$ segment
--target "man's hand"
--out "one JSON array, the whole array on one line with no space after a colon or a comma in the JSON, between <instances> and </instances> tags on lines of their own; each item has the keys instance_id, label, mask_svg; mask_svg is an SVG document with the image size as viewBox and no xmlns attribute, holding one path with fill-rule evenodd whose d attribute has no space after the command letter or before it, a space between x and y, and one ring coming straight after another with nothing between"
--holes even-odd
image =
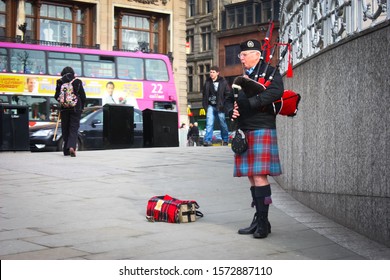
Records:
<instances>
[{"instance_id":1,"label":"man's hand","mask_svg":"<svg viewBox=\"0 0 390 280\"><path fill-rule=\"evenodd\" d=\"M250 111L251 110L251 106L248 98L241 98L237 100L237 103L239 112L244 113L244 112L246 113Z\"/></svg>"},{"instance_id":2,"label":"man's hand","mask_svg":"<svg viewBox=\"0 0 390 280\"><path fill-rule=\"evenodd\" d=\"M234 107L232 112L231 119L233 121L239 117L240 115L238 108L237 102L234 102Z\"/></svg>"}]
</instances>

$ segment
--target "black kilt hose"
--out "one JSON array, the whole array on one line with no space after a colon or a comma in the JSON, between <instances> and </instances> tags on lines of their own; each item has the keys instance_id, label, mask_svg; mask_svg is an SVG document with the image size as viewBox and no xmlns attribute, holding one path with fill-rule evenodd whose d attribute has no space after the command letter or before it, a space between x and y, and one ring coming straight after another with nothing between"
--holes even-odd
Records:
<instances>
[{"instance_id":1,"label":"black kilt hose","mask_svg":"<svg viewBox=\"0 0 390 280\"><path fill-rule=\"evenodd\" d=\"M248 143L248 147L247 151L239 155L235 154L234 168L234 172L233 176L236 177L249 176L247 177L262 175L278 176L282 173L277 142L277 136L276 129L266 129L250 130L246 131L245 133Z\"/></svg>"}]
</instances>

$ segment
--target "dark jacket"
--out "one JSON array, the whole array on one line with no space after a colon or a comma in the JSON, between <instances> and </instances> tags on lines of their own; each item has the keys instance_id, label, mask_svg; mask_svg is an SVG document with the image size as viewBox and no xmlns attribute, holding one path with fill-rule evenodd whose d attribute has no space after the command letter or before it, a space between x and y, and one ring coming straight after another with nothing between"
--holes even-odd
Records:
<instances>
[{"instance_id":1,"label":"dark jacket","mask_svg":"<svg viewBox=\"0 0 390 280\"><path fill-rule=\"evenodd\" d=\"M237 119L238 127L244 130L254 130L264 128L276 128L276 115L273 114L273 102L281 98L284 90L282 78L278 70L276 72L271 83L267 89L253 97L249 98L250 110L245 112L240 112L240 117ZM229 116L233 115L232 114L234 102L233 92L226 98L225 105L225 113ZM258 64L253 72L249 77L254 80L256 73L264 73L265 62L260 67L260 71L257 71L259 66ZM243 91L239 91L239 95L238 99L242 99L247 98ZM274 69L273 67L268 67L266 78L267 79Z\"/></svg>"},{"instance_id":2,"label":"dark jacket","mask_svg":"<svg viewBox=\"0 0 390 280\"><path fill-rule=\"evenodd\" d=\"M199 130L198 126L193 125L191 128L190 126L190 128L187 135L187 139L190 139L190 137L199 137Z\"/></svg>"},{"instance_id":3,"label":"dark jacket","mask_svg":"<svg viewBox=\"0 0 390 280\"><path fill-rule=\"evenodd\" d=\"M215 81L219 82L219 84L218 89L216 93L217 100L215 101L217 102L216 106L219 112L224 112L224 104L226 96L230 95L231 91L227 81L222 77L218 76L217 80ZM209 99L211 91L214 91L214 87L212 79L209 77L206 81L203 88L203 92L202 105L206 110L209 104Z\"/></svg>"},{"instance_id":4,"label":"dark jacket","mask_svg":"<svg viewBox=\"0 0 390 280\"><path fill-rule=\"evenodd\" d=\"M72 83L72 84L74 91L78 97L78 101L75 109L79 110L83 110L85 102L86 102L86 95L83 86L82 81L79 79L75 79ZM56 87L56 91L54 97L56 101L60 94L61 86L62 84L67 83L71 81L75 78L73 74L69 73L67 73L61 78L57 80Z\"/></svg>"}]
</instances>

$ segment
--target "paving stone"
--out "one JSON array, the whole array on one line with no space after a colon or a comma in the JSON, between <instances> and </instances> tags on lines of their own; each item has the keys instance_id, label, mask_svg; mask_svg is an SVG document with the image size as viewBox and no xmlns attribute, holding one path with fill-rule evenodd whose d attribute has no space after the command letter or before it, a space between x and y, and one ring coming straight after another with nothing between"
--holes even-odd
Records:
<instances>
[{"instance_id":1,"label":"paving stone","mask_svg":"<svg viewBox=\"0 0 390 280\"><path fill-rule=\"evenodd\" d=\"M390 259L390 249L349 230L302 205L282 189L270 178L274 202L270 207L269 217L272 225L272 232L267 239L255 239L250 235L237 235L238 228L247 226L252 220L255 209L250 207L251 199L247 178L233 178L233 155L229 147L174 148L126 149L95 151L79 151L76 158L64 157L60 152L46 153L2 153L0 164L0 259L40 259L148 260L210 260L214 259L229 260L331 260ZM145 219L147 201L153 196L167 194L180 199L193 199L197 201L204 216L194 223L181 224L151 223Z\"/></svg>"}]
</instances>

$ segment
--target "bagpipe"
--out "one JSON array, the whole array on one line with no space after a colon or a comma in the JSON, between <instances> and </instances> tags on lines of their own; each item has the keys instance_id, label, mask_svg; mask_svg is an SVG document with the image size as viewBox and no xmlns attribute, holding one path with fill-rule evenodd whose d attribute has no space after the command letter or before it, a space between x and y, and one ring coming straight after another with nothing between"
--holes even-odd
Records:
<instances>
[{"instance_id":1,"label":"bagpipe","mask_svg":"<svg viewBox=\"0 0 390 280\"><path fill-rule=\"evenodd\" d=\"M288 51L290 55L291 44L292 40L289 39L288 43L282 43L276 42L271 50L269 43L272 32L273 25L271 21L264 41L256 76L257 81L251 79L244 76L236 77L233 82L233 89L241 89L245 94L248 99L264 91L269 87L273 80L275 75L279 69L281 63ZM272 103L272 110L275 115L280 115L294 117L298 111L298 106L301 99L301 95L291 90L284 90L281 98ZM286 47L281 53L278 61L270 75L266 78L267 73L270 66L272 58L277 47L283 45ZM287 77L292 77L292 67L290 62L288 65ZM266 60L263 73L259 74L261 65ZM267 52L271 53L267 56Z\"/></svg>"}]
</instances>

